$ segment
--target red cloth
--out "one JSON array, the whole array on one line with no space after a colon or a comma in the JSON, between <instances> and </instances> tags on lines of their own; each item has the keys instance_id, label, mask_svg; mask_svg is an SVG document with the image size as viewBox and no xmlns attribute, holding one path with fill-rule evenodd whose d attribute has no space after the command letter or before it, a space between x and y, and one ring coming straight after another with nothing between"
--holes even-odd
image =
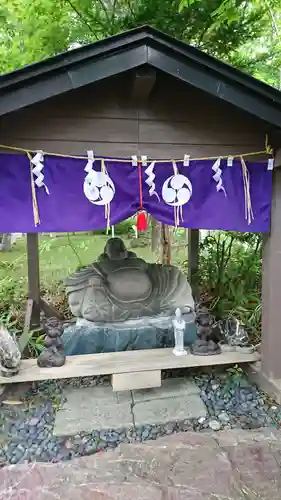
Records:
<instances>
[{"instance_id":1,"label":"red cloth","mask_svg":"<svg viewBox=\"0 0 281 500\"><path fill-rule=\"evenodd\" d=\"M146 216L145 212L141 211L143 212L139 212L137 216L137 230L140 231L146 231L147 229L147 223Z\"/></svg>"}]
</instances>

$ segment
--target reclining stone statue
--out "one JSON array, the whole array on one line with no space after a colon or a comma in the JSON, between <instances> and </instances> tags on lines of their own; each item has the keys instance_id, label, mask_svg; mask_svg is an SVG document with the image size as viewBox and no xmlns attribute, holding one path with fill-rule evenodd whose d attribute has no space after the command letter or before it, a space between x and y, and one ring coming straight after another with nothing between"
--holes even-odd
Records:
<instances>
[{"instance_id":1,"label":"reclining stone statue","mask_svg":"<svg viewBox=\"0 0 281 500\"><path fill-rule=\"evenodd\" d=\"M171 265L164 265L147 263L132 252L127 250L123 241L119 238L110 238L107 243L103 253L96 262L75 272L66 279L66 291L71 311L75 317L80 317L95 322L113 322L148 316L164 315L168 316L174 313L177 307L183 313L188 312L195 307L190 286L185 275L177 268Z\"/></svg>"},{"instance_id":2,"label":"reclining stone statue","mask_svg":"<svg viewBox=\"0 0 281 500\"><path fill-rule=\"evenodd\" d=\"M196 336L194 305L191 288L184 273L172 265L165 265L148 263L126 248L121 238L111 238L106 243L104 251L97 261L71 274L66 280L66 292L70 309L73 315L77 317L76 324L65 329L62 338L66 355L83 354L118 351L136 349L143 349L173 346L174 339L172 322L177 308L179 308L186 322L185 343L191 343Z\"/></svg>"}]
</instances>

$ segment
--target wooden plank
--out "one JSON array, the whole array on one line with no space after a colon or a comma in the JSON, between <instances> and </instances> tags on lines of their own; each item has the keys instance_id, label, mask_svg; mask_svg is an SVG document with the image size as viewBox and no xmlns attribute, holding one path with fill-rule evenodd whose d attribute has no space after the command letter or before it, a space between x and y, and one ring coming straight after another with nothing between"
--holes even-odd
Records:
<instances>
[{"instance_id":1,"label":"wooden plank","mask_svg":"<svg viewBox=\"0 0 281 500\"><path fill-rule=\"evenodd\" d=\"M117 392L133 390L146 389L150 388L161 387L161 370L151 370L149 371L138 372L122 373L117 373L112 375L112 387L114 392Z\"/></svg>"},{"instance_id":2,"label":"wooden plank","mask_svg":"<svg viewBox=\"0 0 281 500\"><path fill-rule=\"evenodd\" d=\"M43 299L40 298L39 304L41 309L45 314L48 317L55 317L60 320L62 320L63 319L61 315L53 306L48 303Z\"/></svg>"},{"instance_id":3,"label":"wooden plank","mask_svg":"<svg viewBox=\"0 0 281 500\"><path fill-rule=\"evenodd\" d=\"M39 266L39 256L38 237L38 233L27 233L27 252L28 274L28 299L33 299L33 305L30 323L32 327L36 327L40 325L40 308L39 304L40 300L40 289Z\"/></svg>"},{"instance_id":4,"label":"wooden plank","mask_svg":"<svg viewBox=\"0 0 281 500\"><path fill-rule=\"evenodd\" d=\"M173 356L171 347L162 349L155 349L135 351L119 352L72 356L67 357L66 363L63 367L43 368L39 368L35 359L23 360L21 364L20 372L16 375L10 378L0 377L0 384L4 384L31 381L42 380L60 379L87 376L104 375L120 373L141 372L145 371L208 366L237 364L253 362L260 360L260 355L257 353L246 354L239 352L223 352L219 355L205 356L190 355L179 357Z\"/></svg>"},{"instance_id":5,"label":"wooden plank","mask_svg":"<svg viewBox=\"0 0 281 500\"><path fill-rule=\"evenodd\" d=\"M136 71L133 76L132 89L131 88L132 101L141 105L146 103L150 94L151 93L156 81L156 71L152 68L145 68L147 69L142 68L142 69Z\"/></svg>"},{"instance_id":6,"label":"wooden plank","mask_svg":"<svg viewBox=\"0 0 281 500\"><path fill-rule=\"evenodd\" d=\"M235 145L238 149L241 145L258 144L258 140L263 141L262 132L258 133L251 130L233 130L229 127L224 126L218 127L217 124L212 127L209 121L199 123L195 124L191 122L165 121L156 119L152 120L139 120L139 142L166 144L168 139L172 144L181 144L186 143L187 147L191 144L226 145Z\"/></svg>"}]
</instances>

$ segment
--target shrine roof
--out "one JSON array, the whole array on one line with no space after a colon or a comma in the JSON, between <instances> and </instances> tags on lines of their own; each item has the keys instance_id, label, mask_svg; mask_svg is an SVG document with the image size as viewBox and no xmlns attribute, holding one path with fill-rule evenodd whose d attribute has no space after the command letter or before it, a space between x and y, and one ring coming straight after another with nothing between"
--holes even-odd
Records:
<instances>
[{"instance_id":1,"label":"shrine roof","mask_svg":"<svg viewBox=\"0 0 281 500\"><path fill-rule=\"evenodd\" d=\"M181 41L175 39L149 26L144 26L60 54L4 75L0 76L0 116L22 108L122 73L146 66L152 67L220 99L228 102L276 127L281 128L281 92L274 88L232 67Z\"/></svg>"}]
</instances>

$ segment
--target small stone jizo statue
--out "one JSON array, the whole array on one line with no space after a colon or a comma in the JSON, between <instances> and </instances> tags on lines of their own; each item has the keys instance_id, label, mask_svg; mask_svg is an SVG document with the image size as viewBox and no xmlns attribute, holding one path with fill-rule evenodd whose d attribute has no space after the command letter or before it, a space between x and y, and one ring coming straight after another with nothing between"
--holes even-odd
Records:
<instances>
[{"instance_id":1,"label":"small stone jizo statue","mask_svg":"<svg viewBox=\"0 0 281 500\"><path fill-rule=\"evenodd\" d=\"M59 367L64 365L66 358L64 353L63 344L61 337L63 333L63 326L57 318L50 318L45 321L44 327L46 332L46 336L44 342L45 349L44 350L37 359L37 363L39 367Z\"/></svg>"},{"instance_id":2,"label":"small stone jizo statue","mask_svg":"<svg viewBox=\"0 0 281 500\"><path fill-rule=\"evenodd\" d=\"M179 308L177 308L175 314L175 318L173 321L174 332L175 346L173 350L173 354L177 356L182 356L187 355L187 351L184 348L184 341L185 323L184 319L181 316L181 312Z\"/></svg>"},{"instance_id":3,"label":"small stone jizo statue","mask_svg":"<svg viewBox=\"0 0 281 500\"><path fill-rule=\"evenodd\" d=\"M197 338L191 347L192 354L197 355L211 355L220 354L221 350L219 345L215 338L212 327L213 325L213 319L209 312L207 308L199 304L196 308L196 318L195 320L197 328Z\"/></svg>"}]
</instances>

